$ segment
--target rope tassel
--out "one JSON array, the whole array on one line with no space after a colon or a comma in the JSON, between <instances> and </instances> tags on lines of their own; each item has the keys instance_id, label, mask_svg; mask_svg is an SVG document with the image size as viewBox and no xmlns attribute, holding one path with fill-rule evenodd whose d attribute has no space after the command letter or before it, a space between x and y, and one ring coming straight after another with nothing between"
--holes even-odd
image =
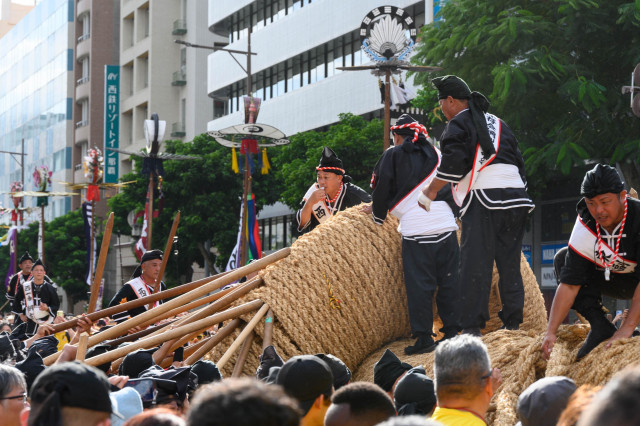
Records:
<instances>
[{"instance_id":1,"label":"rope tassel","mask_svg":"<svg viewBox=\"0 0 640 426\"><path fill-rule=\"evenodd\" d=\"M238 174L239 172L239 170L237 156L235 147L232 147L232 165L231 167L234 172L234 173Z\"/></svg>"},{"instance_id":2,"label":"rope tassel","mask_svg":"<svg viewBox=\"0 0 640 426\"><path fill-rule=\"evenodd\" d=\"M267 150L263 146L262 151L262 163L261 174L265 175L269 173L269 169L271 168L267 155Z\"/></svg>"}]
</instances>

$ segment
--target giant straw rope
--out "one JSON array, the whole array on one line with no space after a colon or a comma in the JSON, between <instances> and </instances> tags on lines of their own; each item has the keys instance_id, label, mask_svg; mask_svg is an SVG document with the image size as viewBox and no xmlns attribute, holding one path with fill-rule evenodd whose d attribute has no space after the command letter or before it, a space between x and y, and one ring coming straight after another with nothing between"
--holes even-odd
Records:
<instances>
[{"instance_id":1,"label":"giant straw rope","mask_svg":"<svg viewBox=\"0 0 640 426\"><path fill-rule=\"evenodd\" d=\"M425 365L428 375L432 370L434 353L408 356L402 350L411 343L401 257L401 238L397 231L398 220L390 215L382 226L374 224L370 217L355 207L340 213L294 243L290 255L260 272L265 284L251 292L237 304L258 298L270 306L276 319L273 331L273 344L284 360L299 354L330 353L340 357L354 372L353 380L373 381L373 366L388 347L400 358L413 365ZM486 418L491 425L512 425L517 422L516 405L519 394L535 381L545 376L566 375L580 384L602 385L626 365L640 362L640 339L624 339L605 351L603 343L580 362L575 363L575 356L588 331L588 325L561 326L553 353L548 362L541 358L540 348L547 322L546 308L535 277L523 255L521 267L525 291L524 320L519 331L498 330L502 324L497 315L500 308L497 286L498 274L494 266L489 319L482 338L489 350L493 366L501 369L503 381L494 396ZM257 337L253 342L243 373L254 377L262 347L264 326L261 322L254 331ZM218 360L239 334L238 329L206 356L214 361ZM235 353L223 369L224 376L230 376L237 357ZM442 324L434 313L434 331ZM252 315L244 315L243 320L248 321Z\"/></svg>"}]
</instances>

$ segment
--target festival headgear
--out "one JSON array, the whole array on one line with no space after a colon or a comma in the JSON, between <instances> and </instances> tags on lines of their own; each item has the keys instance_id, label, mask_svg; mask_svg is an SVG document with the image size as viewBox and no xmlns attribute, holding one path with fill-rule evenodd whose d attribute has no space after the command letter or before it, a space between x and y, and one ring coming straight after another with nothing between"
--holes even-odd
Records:
<instances>
[{"instance_id":1,"label":"festival headgear","mask_svg":"<svg viewBox=\"0 0 640 426\"><path fill-rule=\"evenodd\" d=\"M517 409L517 413L521 426L555 426L562 412L566 406L570 397L575 391L577 387L574 381L568 377L560 376L554 377L545 377L535 382L522 392L518 398Z\"/></svg>"},{"instance_id":2,"label":"festival headgear","mask_svg":"<svg viewBox=\"0 0 640 426\"><path fill-rule=\"evenodd\" d=\"M7 360L13 360L16 355L16 351L8 333L6 331L1 333L0 334L0 362Z\"/></svg>"},{"instance_id":3,"label":"festival headgear","mask_svg":"<svg viewBox=\"0 0 640 426\"><path fill-rule=\"evenodd\" d=\"M445 99L449 96L455 99L468 99L469 108L478 136L478 141L486 157L495 153L495 149L489 133L484 113L488 111L490 104L486 97L480 93L475 91L472 93L465 81L454 75L446 75L448 76L437 77L432 79L432 83L438 91L438 99Z\"/></svg>"},{"instance_id":4,"label":"festival headgear","mask_svg":"<svg viewBox=\"0 0 640 426\"><path fill-rule=\"evenodd\" d=\"M333 376L329 367L324 361L317 357L312 355L301 355L290 358L280 369L276 380L276 384L281 385L284 389L286 393L297 400L302 411L305 416L317 398L322 394L330 394L333 386Z\"/></svg>"},{"instance_id":5,"label":"festival headgear","mask_svg":"<svg viewBox=\"0 0 640 426\"><path fill-rule=\"evenodd\" d=\"M160 249L155 249L146 252L142 255L140 263L136 268L133 274L131 279L136 278L142 275L142 270L141 265L147 261L158 259L163 261L163 253Z\"/></svg>"},{"instance_id":6,"label":"festival headgear","mask_svg":"<svg viewBox=\"0 0 640 426\"><path fill-rule=\"evenodd\" d=\"M28 260L32 260L30 261L34 262L34 260L26 250L25 252L20 258L18 262L18 265L21 265L23 261Z\"/></svg>"},{"instance_id":7,"label":"festival headgear","mask_svg":"<svg viewBox=\"0 0 640 426\"><path fill-rule=\"evenodd\" d=\"M609 193L619 194L620 192L624 190L624 184L615 168L604 164L597 164L595 167L586 173L581 185L580 195L587 198L592 198L598 195Z\"/></svg>"},{"instance_id":8,"label":"festival headgear","mask_svg":"<svg viewBox=\"0 0 640 426\"><path fill-rule=\"evenodd\" d=\"M15 367L21 371L24 375L26 380L27 386L27 391L29 392L35 380L46 368L42 358L37 351L31 351L25 359L15 364Z\"/></svg>"},{"instance_id":9,"label":"festival headgear","mask_svg":"<svg viewBox=\"0 0 640 426\"><path fill-rule=\"evenodd\" d=\"M343 386L349 383L351 379L351 372L344 362L335 356L331 354L324 354L316 354L315 356L323 360L330 368L332 372L334 380L333 379L334 390L337 390Z\"/></svg>"},{"instance_id":10,"label":"festival headgear","mask_svg":"<svg viewBox=\"0 0 640 426\"><path fill-rule=\"evenodd\" d=\"M386 392L390 392L392 389L394 384L398 378L408 370L409 370L413 367L406 363L401 362L400 360L391 350L387 349L382 356L374 366L374 383L382 388Z\"/></svg>"},{"instance_id":11,"label":"festival headgear","mask_svg":"<svg viewBox=\"0 0 640 426\"><path fill-rule=\"evenodd\" d=\"M118 374L128 376L131 378L138 378L142 372L155 364L152 355L158 348L154 348L152 349L142 349L132 352L125 356L119 368Z\"/></svg>"},{"instance_id":12,"label":"festival headgear","mask_svg":"<svg viewBox=\"0 0 640 426\"><path fill-rule=\"evenodd\" d=\"M390 127L390 130L395 134L406 136L413 136L412 142L416 142L420 137L420 135L424 135L424 139L428 137L428 134L425 126L421 124L411 116L407 114L402 114L398 119L395 125Z\"/></svg>"},{"instance_id":13,"label":"festival headgear","mask_svg":"<svg viewBox=\"0 0 640 426\"><path fill-rule=\"evenodd\" d=\"M41 259L37 259L33 264L32 269L39 265L43 267L45 271L46 274L48 272L47 269L47 268L44 264Z\"/></svg>"},{"instance_id":14,"label":"festival headgear","mask_svg":"<svg viewBox=\"0 0 640 426\"><path fill-rule=\"evenodd\" d=\"M87 350L86 354L85 359L88 359L105 353L112 349L111 345L107 343L103 343L94 346ZM108 362L95 366L100 370L106 373L110 370L111 364L110 360Z\"/></svg>"},{"instance_id":15,"label":"festival headgear","mask_svg":"<svg viewBox=\"0 0 640 426\"><path fill-rule=\"evenodd\" d=\"M40 338L34 341L28 349L27 353L28 355L35 351L43 358L44 358L57 352L58 341L54 335L48 335Z\"/></svg>"},{"instance_id":16,"label":"festival headgear","mask_svg":"<svg viewBox=\"0 0 640 426\"><path fill-rule=\"evenodd\" d=\"M194 390L197 386L197 376L191 372L191 366L186 367L172 368L165 371L157 368L151 368L140 374L140 378L153 378L158 391L156 398L156 404L164 404L175 400L181 402L185 400L188 390Z\"/></svg>"},{"instance_id":17,"label":"festival headgear","mask_svg":"<svg viewBox=\"0 0 640 426\"><path fill-rule=\"evenodd\" d=\"M346 173L343 167L343 163L337 156L333 150L326 146L325 146L323 150L319 165L316 168L317 171L324 171L334 173L338 175L345 175Z\"/></svg>"},{"instance_id":18,"label":"festival headgear","mask_svg":"<svg viewBox=\"0 0 640 426\"><path fill-rule=\"evenodd\" d=\"M192 365L191 372L197 375L198 381L198 386L211 383L222 380L222 375L215 363L208 360L200 360Z\"/></svg>"},{"instance_id":19,"label":"festival headgear","mask_svg":"<svg viewBox=\"0 0 640 426\"><path fill-rule=\"evenodd\" d=\"M37 377L30 392L30 397L32 404L32 408L29 418L29 425L36 426L62 425L61 407L77 407L99 412L112 413L112 408L109 393L109 385L106 375L94 367L75 361L52 365Z\"/></svg>"},{"instance_id":20,"label":"festival headgear","mask_svg":"<svg viewBox=\"0 0 640 426\"><path fill-rule=\"evenodd\" d=\"M436 404L436 400L434 384L432 380L425 373L424 367L420 366L409 370L406 375L399 380L394 391L394 402L398 415L426 415L432 411Z\"/></svg>"},{"instance_id":21,"label":"festival headgear","mask_svg":"<svg viewBox=\"0 0 640 426\"><path fill-rule=\"evenodd\" d=\"M263 353L259 357L260 364L257 369L256 374L257 379L261 380L265 380L269 375L270 369L273 367L280 367L285 363L282 359L277 353L276 349L272 344L263 349Z\"/></svg>"}]
</instances>

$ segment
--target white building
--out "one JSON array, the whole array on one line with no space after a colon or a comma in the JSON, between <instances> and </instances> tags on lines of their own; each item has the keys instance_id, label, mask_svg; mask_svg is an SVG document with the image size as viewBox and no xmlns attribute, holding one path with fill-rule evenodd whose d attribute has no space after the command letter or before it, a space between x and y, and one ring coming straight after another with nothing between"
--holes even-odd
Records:
<instances>
[{"instance_id":1,"label":"white building","mask_svg":"<svg viewBox=\"0 0 640 426\"><path fill-rule=\"evenodd\" d=\"M288 135L329 125L338 121L338 114L348 112L369 117L382 117L382 107L377 78L368 71L339 72L336 67L362 65L369 62L369 58L362 52L359 31L361 22L370 11L378 6L389 5L400 7L413 17L417 28L425 24L425 9L427 22L433 20L433 0L399 0L391 1L369 0L347 1L338 0L209 0L209 29L215 34L226 37L229 43L227 49L247 51L247 33L251 27L251 50L257 53L251 60L253 95L264 99L257 122L273 125ZM208 130L217 130L244 122L242 96L248 94L245 88L246 74L227 52L219 51L208 56L208 93L214 100L214 119L208 122ZM246 67L246 56L236 55L239 61Z\"/></svg>"}]
</instances>

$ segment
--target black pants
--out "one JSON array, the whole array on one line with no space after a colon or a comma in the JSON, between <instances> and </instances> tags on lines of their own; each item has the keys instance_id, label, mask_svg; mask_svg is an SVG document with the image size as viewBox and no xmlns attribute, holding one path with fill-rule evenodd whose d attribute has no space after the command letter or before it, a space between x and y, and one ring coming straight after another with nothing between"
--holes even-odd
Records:
<instances>
[{"instance_id":1,"label":"black pants","mask_svg":"<svg viewBox=\"0 0 640 426\"><path fill-rule=\"evenodd\" d=\"M616 299L627 300L632 299L633 295L638 284L638 278L633 274L621 274L611 273L609 282L604 279L604 270L593 264L592 271L589 272L587 282L580 287L573 304L572 308L582 315L586 315L592 310L597 310L602 312L602 295L608 296ZM554 271L559 285L560 283L560 272L565 263L568 250L568 246L557 252L554 258Z\"/></svg>"},{"instance_id":2,"label":"black pants","mask_svg":"<svg viewBox=\"0 0 640 426\"><path fill-rule=\"evenodd\" d=\"M461 328L484 328L489 318L489 310L488 306L491 287L494 260L499 273L499 291L502 303L502 309L498 314L505 324L521 323L523 319L524 291L520 267L523 234L528 212L527 206L509 209L487 209L474 197L461 220L460 275L461 307Z\"/></svg>"},{"instance_id":3,"label":"black pants","mask_svg":"<svg viewBox=\"0 0 640 426\"><path fill-rule=\"evenodd\" d=\"M440 331L445 333L459 331L457 308L458 304L458 272L459 250L456 233L452 231L448 236L444 234L433 237L418 237L414 239L402 239L402 252L404 276L412 335L416 337L423 335L431 335L433 327L433 296L437 288L436 302L439 315L443 323L443 327Z\"/></svg>"}]
</instances>

